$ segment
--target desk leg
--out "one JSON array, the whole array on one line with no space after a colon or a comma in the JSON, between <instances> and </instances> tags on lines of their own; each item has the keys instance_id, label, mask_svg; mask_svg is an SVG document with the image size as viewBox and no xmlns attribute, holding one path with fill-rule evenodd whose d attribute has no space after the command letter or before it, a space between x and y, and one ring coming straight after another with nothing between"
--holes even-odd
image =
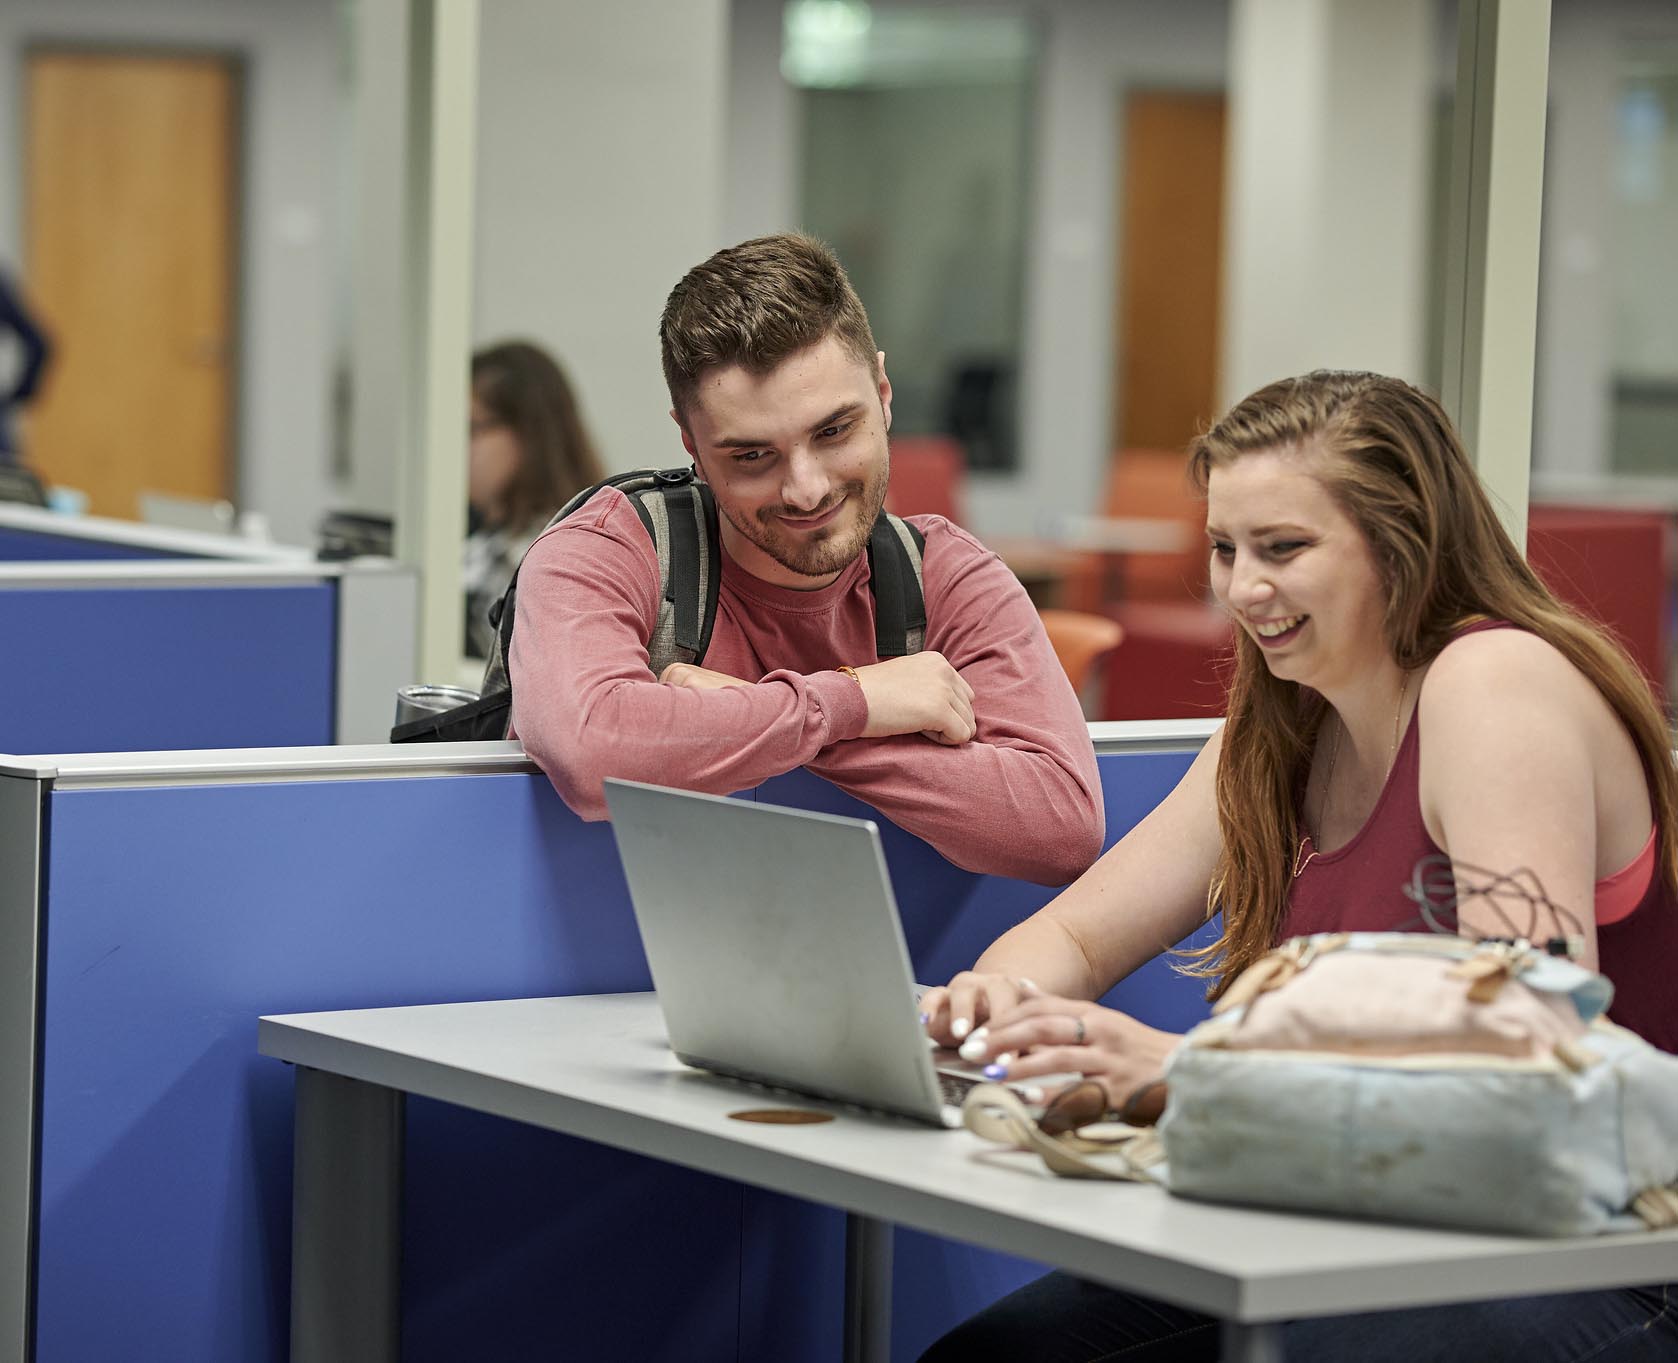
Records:
<instances>
[{"instance_id":1,"label":"desk leg","mask_svg":"<svg viewBox=\"0 0 1678 1363\"><path fill-rule=\"evenodd\" d=\"M843 1346L843 1363L889 1363L891 1344L891 1307L893 1236L893 1224L856 1214L846 1214L846 1265Z\"/></svg>"},{"instance_id":2,"label":"desk leg","mask_svg":"<svg viewBox=\"0 0 1678 1363\"><path fill-rule=\"evenodd\" d=\"M1275 1323L1245 1324L1227 1320L1223 1322L1220 1355L1221 1363L1282 1363L1283 1355L1280 1325Z\"/></svg>"},{"instance_id":3,"label":"desk leg","mask_svg":"<svg viewBox=\"0 0 1678 1363\"><path fill-rule=\"evenodd\" d=\"M404 1095L398 1091L297 1065L295 1095L291 1363L397 1363L400 1350L400 1250Z\"/></svg>"}]
</instances>

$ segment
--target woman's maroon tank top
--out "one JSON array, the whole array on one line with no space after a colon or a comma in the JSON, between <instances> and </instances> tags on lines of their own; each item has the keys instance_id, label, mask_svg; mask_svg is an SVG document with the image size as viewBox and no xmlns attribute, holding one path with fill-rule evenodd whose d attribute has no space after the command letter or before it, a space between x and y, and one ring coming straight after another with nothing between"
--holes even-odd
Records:
<instances>
[{"instance_id":1,"label":"woman's maroon tank top","mask_svg":"<svg viewBox=\"0 0 1678 1363\"><path fill-rule=\"evenodd\" d=\"M1331 931L1426 930L1416 904L1402 893L1421 859L1441 852L1427 832L1419 800L1420 725L1418 707L1404 736L1390 774L1367 821L1350 842L1330 853L1310 855L1291 885L1281 937ZM1668 1052L1678 1052L1678 994L1672 983L1678 964L1678 900L1667 886L1658 868L1638 906L1624 919L1596 928L1600 968L1616 988L1609 1017Z\"/></svg>"}]
</instances>

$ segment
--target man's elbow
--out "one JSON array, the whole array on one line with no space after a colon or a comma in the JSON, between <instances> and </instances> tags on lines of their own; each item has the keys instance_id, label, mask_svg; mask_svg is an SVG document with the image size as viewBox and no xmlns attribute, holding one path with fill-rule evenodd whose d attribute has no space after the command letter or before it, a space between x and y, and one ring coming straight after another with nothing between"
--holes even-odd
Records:
<instances>
[{"instance_id":1,"label":"man's elbow","mask_svg":"<svg viewBox=\"0 0 1678 1363\"><path fill-rule=\"evenodd\" d=\"M605 820L608 815L601 772L585 755L554 744L549 744L534 736L520 735L525 753L543 772L568 808L580 818L589 822Z\"/></svg>"},{"instance_id":2,"label":"man's elbow","mask_svg":"<svg viewBox=\"0 0 1678 1363\"><path fill-rule=\"evenodd\" d=\"M1094 822L1058 828L1038 847L1029 869L1019 877L1045 886L1063 886L1077 879L1099 858L1103 850L1104 828L1099 817Z\"/></svg>"}]
</instances>

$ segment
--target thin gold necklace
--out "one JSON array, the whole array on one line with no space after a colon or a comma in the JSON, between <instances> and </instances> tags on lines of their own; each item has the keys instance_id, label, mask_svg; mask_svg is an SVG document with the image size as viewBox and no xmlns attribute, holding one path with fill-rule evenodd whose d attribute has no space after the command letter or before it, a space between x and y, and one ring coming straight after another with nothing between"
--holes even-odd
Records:
<instances>
[{"instance_id":1,"label":"thin gold necklace","mask_svg":"<svg viewBox=\"0 0 1678 1363\"><path fill-rule=\"evenodd\" d=\"M1322 789L1318 823L1319 835L1326 820L1334 775L1344 724L1336 713L1337 725L1333 736L1334 740ZM1387 771L1383 778L1383 788L1395 764L1399 737L1400 722L1408 688L1409 672L1404 672L1401 682L1401 687L1395 711ZM1292 878L1297 879L1308 865L1319 856L1315 839L1307 828L1301 838L1293 861Z\"/></svg>"}]
</instances>

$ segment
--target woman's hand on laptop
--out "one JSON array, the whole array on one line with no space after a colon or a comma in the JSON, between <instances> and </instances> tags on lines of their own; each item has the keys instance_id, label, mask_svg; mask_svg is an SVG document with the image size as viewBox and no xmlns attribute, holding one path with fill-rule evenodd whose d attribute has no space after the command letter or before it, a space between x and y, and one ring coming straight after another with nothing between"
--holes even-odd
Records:
<instances>
[{"instance_id":1,"label":"woman's hand on laptop","mask_svg":"<svg viewBox=\"0 0 1678 1363\"><path fill-rule=\"evenodd\" d=\"M962 971L948 985L927 990L921 997L922 1020L930 1036L941 1046L955 1047L963 1044L975 1028L994 1016L1000 1016L1015 1008L1021 1001L1039 995L1042 991L1028 978L988 972Z\"/></svg>"},{"instance_id":2,"label":"woman's hand on laptop","mask_svg":"<svg viewBox=\"0 0 1678 1363\"><path fill-rule=\"evenodd\" d=\"M1107 1094L1107 1109L1124 1114L1125 1120L1153 1121L1163 1106L1164 1086L1161 1077L1166 1059L1181 1037L1152 1028L1121 1012L1086 1001L1033 993L1008 1009L994 1008L989 1021L971 1031L960 1047L961 1058L985 1065L985 1077L1019 1087L1044 1076L1077 1073L1100 1082Z\"/></svg>"}]
</instances>

